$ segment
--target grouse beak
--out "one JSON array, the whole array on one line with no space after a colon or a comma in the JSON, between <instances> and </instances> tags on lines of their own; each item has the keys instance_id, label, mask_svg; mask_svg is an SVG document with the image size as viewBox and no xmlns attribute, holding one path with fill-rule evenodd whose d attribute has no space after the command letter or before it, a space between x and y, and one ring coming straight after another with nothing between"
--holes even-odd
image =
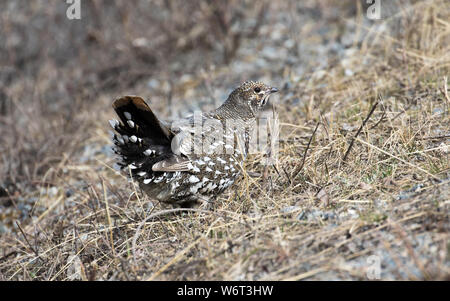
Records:
<instances>
[{"instance_id":1,"label":"grouse beak","mask_svg":"<svg viewBox=\"0 0 450 301\"><path fill-rule=\"evenodd\" d=\"M262 101L261 106L266 106L264 105L268 102L270 95L271 97L271 94L278 92L278 89L273 87L266 90L266 93Z\"/></svg>"}]
</instances>

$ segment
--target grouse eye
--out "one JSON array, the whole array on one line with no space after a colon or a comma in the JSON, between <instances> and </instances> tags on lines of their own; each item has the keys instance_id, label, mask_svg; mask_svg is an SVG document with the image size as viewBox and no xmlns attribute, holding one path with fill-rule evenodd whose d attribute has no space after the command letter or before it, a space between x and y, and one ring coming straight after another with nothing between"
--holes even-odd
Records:
<instances>
[{"instance_id":1,"label":"grouse eye","mask_svg":"<svg viewBox=\"0 0 450 301\"><path fill-rule=\"evenodd\" d=\"M254 91L257 93L258 93L262 90L258 87L257 87L253 89L255 90Z\"/></svg>"}]
</instances>

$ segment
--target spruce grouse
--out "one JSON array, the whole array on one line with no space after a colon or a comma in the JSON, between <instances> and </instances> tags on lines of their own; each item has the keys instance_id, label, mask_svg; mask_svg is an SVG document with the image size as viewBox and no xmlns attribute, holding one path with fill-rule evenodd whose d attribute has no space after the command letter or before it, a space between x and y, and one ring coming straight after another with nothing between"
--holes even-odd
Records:
<instances>
[{"instance_id":1,"label":"spruce grouse","mask_svg":"<svg viewBox=\"0 0 450 301\"><path fill-rule=\"evenodd\" d=\"M240 172L249 149L249 140L255 126L258 112L267 102L271 94L279 91L260 82L247 81L233 91L225 102L217 109L207 113L195 114L191 117L168 123L159 120L142 98L134 96L124 96L114 101L113 106L121 121L111 119L110 123L115 132L113 139L116 153L120 156L120 167L131 172L132 177L139 182L140 187L151 197L165 203L170 203L175 206L189 207L198 202L210 201L234 183Z\"/></svg>"}]
</instances>

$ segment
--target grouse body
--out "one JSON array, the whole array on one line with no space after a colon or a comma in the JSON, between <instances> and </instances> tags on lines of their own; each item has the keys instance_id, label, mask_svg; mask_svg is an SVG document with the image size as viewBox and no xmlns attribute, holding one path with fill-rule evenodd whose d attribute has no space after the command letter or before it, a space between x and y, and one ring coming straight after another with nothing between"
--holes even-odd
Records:
<instances>
[{"instance_id":1,"label":"grouse body","mask_svg":"<svg viewBox=\"0 0 450 301\"><path fill-rule=\"evenodd\" d=\"M120 120L111 120L110 124L116 132L113 138L115 152L119 155L121 168L130 171L133 179L138 181L141 188L151 197L160 201L178 206L187 207L198 201L210 200L232 185L241 172L241 165L247 156L250 136L255 125L258 112L267 102L271 94L278 90L262 83L249 81L244 83L233 91L225 102L217 109L207 113L195 114L191 117L168 123L159 120L142 98L135 96L124 96L114 101L113 106Z\"/></svg>"}]
</instances>

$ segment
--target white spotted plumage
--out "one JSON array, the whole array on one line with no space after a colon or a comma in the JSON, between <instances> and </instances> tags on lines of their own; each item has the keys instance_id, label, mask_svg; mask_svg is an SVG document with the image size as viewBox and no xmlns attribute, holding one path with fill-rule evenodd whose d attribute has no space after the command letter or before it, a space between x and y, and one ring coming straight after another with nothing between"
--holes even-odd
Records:
<instances>
[{"instance_id":1,"label":"white spotted plumage","mask_svg":"<svg viewBox=\"0 0 450 301\"><path fill-rule=\"evenodd\" d=\"M153 154L154 152L155 154L155 151L151 149L148 149L143 152L145 154L143 155L149 156Z\"/></svg>"},{"instance_id":2,"label":"white spotted plumage","mask_svg":"<svg viewBox=\"0 0 450 301\"><path fill-rule=\"evenodd\" d=\"M192 183L196 183L200 181L201 180L197 177L193 175L192 174L189 178L189 182Z\"/></svg>"},{"instance_id":3,"label":"white spotted plumage","mask_svg":"<svg viewBox=\"0 0 450 301\"><path fill-rule=\"evenodd\" d=\"M119 125L119 121L115 119L111 119L113 120L109 120L110 125L113 129L117 129L115 128Z\"/></svg>"},{"instance_id":4,"label":"white spotted plumage","mask_svg":"<svg viewBox=\"0 0 450 301\"><path fill-rule=\"evenodd\" d=\"M135 124L132 120L127 120L127 124L128 124L130 128L134 128Z\"/></svg>"},{"instance_id":5,"label":"white spotted plumage","mask_svg":"<svg viewBox=\"0 0 450 301\"><path fill-rule=\"evenodd\" d=\"M203 196L216 195L233 184L238 174L237 168L247 156L248 150L248 130L255 126L257 109L248 112L241 105L237 111L229 105L235 106L237 100L250 105L249 100L259 100L253 93L255 86L270 93L256 93L261 97L265 97L275 90L261 83L247 82L233 92L225 103L219 108L212 112L203 114L202 121L218 121L224 126L229 117L238 121L237 127L223 137L223 130L216 127L201 133L202 137L208 132L214 134L208 148L202 148L203 155L195 154L196 144L194 144L194 153L183 141L184 135L195 138L195 132L180 126L179 130L173 127L169 128L169 124L159 120L144 100L134 96L126 96L116 100L113 105L121 121L112 119L108 122L117 133L114 137L115 150L121 157L120 167L131 169L132 177L140 182L144 191L157 200L183 206L189 202L194 202ZM193 118L187 118L190 126ZM236 138L239 145L233 145ZM173 137L180 137L179 141Z\"/></svg>"},{"instance_id":6,"label":"white spotted plumage","mask_svg":"<svg viewBox=\"0 0 450 301\"><path fill-rule=\"evenodd\" d=\"M124 139L120 136L119 135L116 139L120 145L124 145L125 143Z\"/></svg>"},{"instance_id":7,"label":"white spotted plumage","mask_svg":"<svg viewBox=\"0 0 450 301\"><path fill-rule=\"evenodd\" d=\"M217 157L217 161L222 164L226 164L227 162L220 157Z\"/></svg>"}]
</instances>

